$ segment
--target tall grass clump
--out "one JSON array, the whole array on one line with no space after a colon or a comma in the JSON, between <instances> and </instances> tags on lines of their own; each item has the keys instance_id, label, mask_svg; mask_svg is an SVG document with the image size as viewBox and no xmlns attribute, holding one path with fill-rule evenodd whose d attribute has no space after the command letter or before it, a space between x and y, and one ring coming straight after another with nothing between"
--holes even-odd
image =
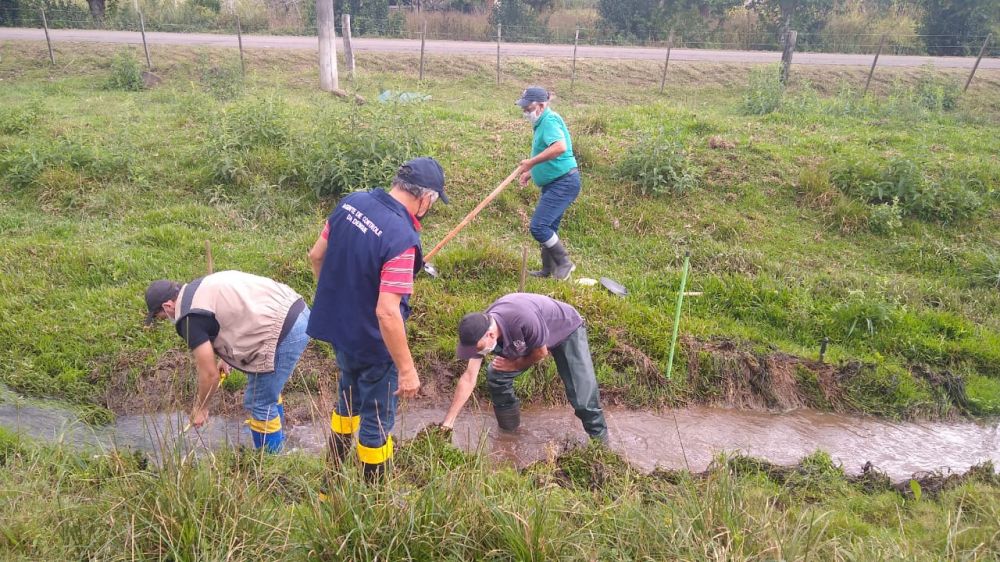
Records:
<instances>
[{"instance_id":1,"label":"tall grass clump","mask_svg":"<svg viewBox=\"0 0 1000 562\"><path fill-rule=\"evenodd\" d=\"M375 107L374 108L354 111L346 115L330 115L320 122L312 135L297 152L301 155L298 165L298 171L303 182L319 196L335 197L351 191L387 186L400 165L410 158L420 155L424 146L419 136L419 126L414 117L397 108Z\"/></svg>"},{"instance_id":2,"label":"tall grass clump","mask_svg":"<svg viewBox=\"0 0 1000 562\"><path fill-rule=\"evenodd\" d=\"M31 102L22 106L18 106L0 107L0 134L5 135L23 135L28 133L37 122L41 111L41 107L37 100Z\"/></svg>"},{"instance_id":3,"label":"tall grass clump","mask_svg":"<svg viewBox=\"0 0 1000 562\"><path fill-rule=\"evenodd\" d=\"M259 97L245 98L232 103L225 107L213 126L207 148L208 158L212 166L212 175L216 181L238 185L246 185L256 178L263 178L278 184L288 166L284 148L289 138L288 115L287 107L282 99L274 95Z\"/></svg>"},{"instance_id":4,"label":"tall grass clump","mask_svg":"<svg viewBox=\"0 0 1000 562\"><path fill-rule=\"evenodd\" d=\"M228 101L236 99L243 95L246 89L246 81L240 64L234 60L217 64L202 63L200 71L199 82L206 91L219 101Z\"/></svg>"},{"instance_id":5,"label":"tall grass clump","mask_svg":"<svg viewBox=\"0 0 1000 562\"><path fill-rule=\"evenodd\" d=\"M983 180L974 174L950 170L936 171L936 177L929 172L930 164L906 157L896 157L884 162L856 158L842 163L831 171L833 182L845 193L858 197L873 205L899 205L906 215L924 219L946 222L968 218L980 209L982 202L981 192L985 191Z\"/></svg>"},{"instance_id":6,"label":"tall grass clump","mask_svg":"<svg viewBox=\"0 0 1000 562\"><path fill-rule=\"evenodd\" d=\"M112 59L110 67L110 73L106 85L108 89L128 91L140 91L144 89L143 71L140 62L131 50L127 49L122 49Z\"/></svg>"},{"instance_id":7,"label":"tall grass clump","mask_svg":"<svg viewBox=\"0 0 1000 562\"><path fill-rule=\"evenodd\" d=\"M922 106L933 111L945 111L953 109L957 106L961 93L961 89L956 81L940 75L930 66L923 69L914 91L917 102Z\"/></svg>"},{"instance_id":8,"label":"tall grass clump","mask_svg":"<svg viewBox=\"0 0 1000 562\"><path fill-rule=\"evenodd\" d=\"M699 169L691 163L690 158L681 141L668 136L662 129L654 133L644 133L616 166L615 173L618 178L632 183L638 187L643 195L679 195L687 193L697 187L699 180Z\"/></svg>"},{"instance_id":9,"label":"tall grass clump","mask_svg":"<svg viewBox=\"0 0 1000 562\"><path fill-rule=\"evenodd\" d=\"M750 71L748 84L744 93L742 106L744 113L751 115L764 115L774 112L781 106L784 92L784 86L781 82L778 67L771 65L754 67Z\"/></svg>"}]
</instances>

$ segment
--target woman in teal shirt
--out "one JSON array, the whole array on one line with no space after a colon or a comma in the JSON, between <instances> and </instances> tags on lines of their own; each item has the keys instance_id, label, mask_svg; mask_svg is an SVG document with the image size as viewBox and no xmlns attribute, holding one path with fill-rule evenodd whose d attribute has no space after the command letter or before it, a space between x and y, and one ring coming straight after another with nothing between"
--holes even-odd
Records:
<instances>
[{"instance_id":1,"label":"woman in teal shirt","mask_svg":"<svg viewBox=\"0 0 1000 562\"><path fill-rule=\"evenodd\" d=\"M581 182L569 132L561 116L549 108L550 94L543 87L531 86L526 89L516 104L522 108L525 119L532 123L534 131L531 157L521 162L520 184L525 187L531 179L540 187L541 195L530 224L531 234L540 244L543 269L530 273L537 277L552 277L565 281L575 269L558 234L558 230L565 211L580 193Z\"/></svg>"}]
</instances>

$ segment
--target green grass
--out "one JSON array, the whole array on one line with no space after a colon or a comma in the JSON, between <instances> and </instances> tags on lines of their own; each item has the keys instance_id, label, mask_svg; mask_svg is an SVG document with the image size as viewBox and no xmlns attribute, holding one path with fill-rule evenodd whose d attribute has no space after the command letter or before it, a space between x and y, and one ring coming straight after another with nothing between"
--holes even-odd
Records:
<instances>
[{"instance_id":1,"label":"green grass","mask_svg":"<svg viewBox=\"0 0 1000 562\"><path fill-rule=\"evenodd\" d=\"M962 479L922 481L918 498L906 482L895 489L877 475L861 478L848 477L821 452L806 458L797 467L781 468L747 457L720 458L704 475L682 472L636 473L625 461L598 446L573 450L519 472L457 451L436 435L426 435L398 450L389 481L373 488L364 484L354 465L331 471L319 458L297 454L264 457L245 451L230 451L197 460L168 452L163 468L153 467L140 454L75 454L64 449L39 446L0 431L0 518L0 556L9 560L120 559L447 560L509 560L582 559L619 560L720 559L990 560L1000 555L1000 483L991 465L983 465Z\"/></svg>"},{"instance_id":2,"label":"green grass","mask_svg":"<svg viewBox=\"0 0 1000 562\"><path fill-rule=\"evenodd\" d=\"M778 105L766 115L746 115L747 67L677 64L665 96L658 93L656 65L637 61L582 62L575 92L568 91L568 61L505 60L504 84L496 87L489 60L431 58L423 85L413 79L413 57L365 54L357 80L343 84L369 101L363 106L318 94L308 52L250 52L250 76L231 88L233 51L158 47L153 55L164 85L139 92L107 90L114 49L96 46L56 53L68 66L50 69L41 45L9 43L0 60L0 295L0 380L23 393L100 405L112 372L149 377L161 352L180 344L169 329L142 330L142 290L154 278L190 279L205 273L204 242L211 239L216 269L238 269L271 276L310 296L314 287L305 256L338 192L381 185L408 154L427 153L443 161L453 204L436 206L422 233L429 248L510 171L529 149L530 130L510 105L525 83L542 82L554 89L582 163L584 190L561 229L583 277L611 276L631 289L625 301L597 289L530 279L526 288L568 300L586 315L603 392L630 405L711 401L720 387L687 381L690 348L683 345L672 380L663 382L683 252L693 253L689 289L703 294L686 300L681 334L697 341L735 340L757 355L780 352L815 360L822 338L829 337L828 362L864 364L840 388L850 409L890 416L995 413L1000 397L1000 221L1000 166L996 158L1000 84L995 73L981 72L969 94L955 101L918 71L885 69L868 99L851 92L865 77L862 70L799 67ZM461 315L517 288L522 246L537 260L526 227L538 190L512 187L494 203L435 260L444 277L418 280L409 337L420 368L443 363L456 375L462 367L453 359L455 327ZM913 370L915 366L968 378L972 408L957 406ZM661 176L643 187L644 162L628 159L635 151L665 158L671 170L697 170L682 191ZM385 106L374 101L380 89L429 92L431 102ZM536 378L517 387L526 399L559 396ZM895 194L900 202L896 216L880 208ZM800 376L804 393L815 395L817 381ZM877 191L890 183L896 190L886 199ZM960 81L961 75L944 73L937 80Z\"/></svg>"}]
</instances>

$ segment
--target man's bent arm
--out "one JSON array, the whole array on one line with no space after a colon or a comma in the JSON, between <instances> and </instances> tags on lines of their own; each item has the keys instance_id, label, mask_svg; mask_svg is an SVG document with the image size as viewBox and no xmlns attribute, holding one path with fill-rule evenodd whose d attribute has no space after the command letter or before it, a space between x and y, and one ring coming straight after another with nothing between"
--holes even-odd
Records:
<instances>
[{"instance_id":1,"label":"man's bent arm","mask_svg":"<svg viewBox=\"0 0 1000 562\"><path fill-rule=\"evenodd\" d=\"M314 276L314 280L318 281L324 260L328 244L327 238L320 236L316 241L308 253L312 269Z\"/></svg>"},{"instance_id":2,"label":"man's bent arm","mask_svg":"<svg viewBox=\"0 0 1000 562\"><path fill-rule=\"evenodd\" d=\"M522 371L544 359L548 354L548 349L546 346L542 346L533 350L527 356L511 360L507 360L506 365L508 368L503 370L512 371Z\"/></svg>"},{"instance_id":3,"label":"man's bent arm","mask_svg":"<svg viewBox=\"0 0 1000 562\"><path fill-rule=\"evenodd\" d=\"M197 395L195 400L193 414L203 410L207 410L207 404L209 399L216 388L218 388L220 375L215 358L215 354L210 341L206 341L191 351L194 359L197 371L198 385Z\"/></svg>"},{"instance_id":4,"label":"man's bent arm","mask_svg":"<svg viewBox=\"0 0 1000 562\"><path fill-rule=\"evenodd\" d=\"M483 362L483 358L474 358L469 361L466 369L460 378L456 386L454 397L444 420L441 425L448 428L453 427L458 415L470 397L475 387L479 371Z\"/></svg>"}]
</instances>

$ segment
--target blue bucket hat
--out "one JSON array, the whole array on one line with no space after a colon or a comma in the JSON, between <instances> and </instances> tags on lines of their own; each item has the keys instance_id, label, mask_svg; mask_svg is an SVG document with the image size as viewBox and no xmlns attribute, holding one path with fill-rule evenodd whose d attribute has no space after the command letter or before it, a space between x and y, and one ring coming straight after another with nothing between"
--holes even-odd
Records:
<instances>
[{"instance_id":1,"label":"blue bucket hat","mask_svg":"<svg viewBox=\"0 0 1000 562\"><path fill-rule=\"evenodd\" d=\"M409 160L398 169L396 176L402 181L437 192L444 203L448 204L449 200L444 191L445 179L443 169L435 159L430 157L420 157Z\"/></svg>"},{"instance_id":2,"label":"blue bucket hat","mask_svg":"<svg viewBox=\"0 0 1000 562\"><path fill-rule=\"evenodd\" d=\"M520 98L514 103L523 108L524 108L533 103L540 103L549 101L551 96L547 90L538 86L530 86L525 89Z\"/></svg>"}]
</instances>

